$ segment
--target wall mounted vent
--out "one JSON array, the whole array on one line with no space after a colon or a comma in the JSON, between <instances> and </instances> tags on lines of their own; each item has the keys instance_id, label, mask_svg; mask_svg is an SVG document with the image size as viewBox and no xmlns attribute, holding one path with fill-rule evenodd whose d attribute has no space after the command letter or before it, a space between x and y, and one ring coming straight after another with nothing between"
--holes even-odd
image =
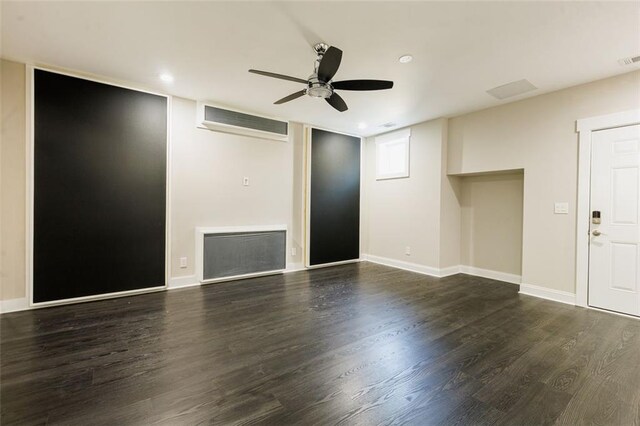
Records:
<instances>
[{"instance_id":1,"label":"wall mounted vent","mask_svg":"<svg viewBox=\"0 0 640 426\"><path fill-rule=\"evenodd\" d=\"M288 141L289 122L258 115L246 113L205 103L198 103L197 112L197 127L227 133L237 134L245 136L282 141Z\"/></svg>"},{"instance_id":2,"label":"wall mounted vent","mask_svg":"<svg viewBox=\"0 0 640 426\"><path fill-rule=\"evenodd\" d=\"M629 57L621 59L618 61L620 65L630 65L636 63L640 63L640 55L633 57Z\"/></svg>"},{"instance_id":3,"label":"wall mounted vent","mask_svg":"<svg viewBox=\"0 0 640 426\"><path fill-rule=\"evenodd\" d=\"M277 225L275 226L238 227L212 228L196 228L196 271L198 279L201 283L208 283L279 273L286 269L286 225Z\"/></svg>"},{"instance_id":4,"label":"wall mounted vent","mask_svg":"<svg viewBox=\"0 0 640 426\"><path fill-rule=\"evenodd\" d=\"M525 79L517 81L511 82L494 88L486 91L487 93L500 100L515 96L529 92L538 89L532 83Z\"/></svg>"}]
</instances>

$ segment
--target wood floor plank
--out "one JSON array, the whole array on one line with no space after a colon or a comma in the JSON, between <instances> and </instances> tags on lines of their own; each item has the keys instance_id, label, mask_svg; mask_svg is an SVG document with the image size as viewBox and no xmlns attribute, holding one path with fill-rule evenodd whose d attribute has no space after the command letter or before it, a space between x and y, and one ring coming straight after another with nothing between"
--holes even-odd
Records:
<instances>
[{"instance_id":1,"label":"wood floor plank","mask_svg":"<svg viewBox=\"0 0 640 426\"><path fill-rule=\"evenodd\" d=\"M368 263L360 263L179 290L1 315L0 320L0 423L4 425L99 424L145 425L154 424L382 424L450 425L455 424L640 424L640 321L519 295L516 285L461 274L440 279Z\"/></svg>"}]
</instances>

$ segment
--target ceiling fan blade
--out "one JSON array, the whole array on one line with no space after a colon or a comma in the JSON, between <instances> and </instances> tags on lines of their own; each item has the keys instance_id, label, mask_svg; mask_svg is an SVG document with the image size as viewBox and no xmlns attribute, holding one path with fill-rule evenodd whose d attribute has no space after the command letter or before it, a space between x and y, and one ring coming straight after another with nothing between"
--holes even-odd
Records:
<instances>
[{"instance_id":1,"label":"ceiling fan blade","mask_svg":"<svg viewBox=\"0 0 640 426\"><path fill-rule=\"evenodd\" d=\"M276 104L282 104L298 98L306 94L306 89L305 89L298 92L296 92L281 99L273 103Z\"/></svg>"},{"instance_id":2,"label":"ceiling fan blade","mask_svg":"<svg viewBox=\"0 0 640 426\"><path fill-rule=\"evenodd\" d=\"M251 69L250 68L249 72L252 73L270 77L280 79L296 82L304 84L308 84L308 81L303 79L298 78L284 75L270 72L263 71Z\"/></svg>"},{"instance_id":3,"label":"ceiling fan blade","mask_svg":"<svg viewBox=\"0 0 640 426\"><path fill-rule=\"evenodd\" d=\"M348 108L347 104L345 102L337 93L333 93L330 97L325 99L329 104L337 110L341 112L345 112Z\"/></svg>"},{"instance_id":4,"label":"ceiling fan blade","mask_svg":"<svg viewBox=\"0 0 640 426\"><path fill-rule=\"evenodd\" d=\"M360 91L383 90L393 88L393 81L377 80L347 80L343 81L339 81L331 83L332 87L335 89L345 90Z\"/></svg>"},{"instance_id":5,"label":"ceiling fan blade","mask_svg":"<svg viewBox=\"0 0 640 426\"><path fill-rule=\"evenodd\" d=\"M327 49L323 56L318 68L318 79L323 82L329 82L333 77L336 73L340 65L342 56L342 51L339 49L332 46Z\"/></svg>"}]
</instances>

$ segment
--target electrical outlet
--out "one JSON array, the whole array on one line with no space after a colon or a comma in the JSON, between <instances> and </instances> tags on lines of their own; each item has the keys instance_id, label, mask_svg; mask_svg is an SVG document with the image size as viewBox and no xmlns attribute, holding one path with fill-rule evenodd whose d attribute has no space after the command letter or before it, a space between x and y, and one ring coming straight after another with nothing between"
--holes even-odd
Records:
<instances>
[{"instance_id":1,"label":"electrical outlet","mask_svg":"<svg viewBox=\"0 0 640 426\"><path fill-rule=\"evenodd\" d=\"M296 256L297 252L297 248L296 247L292 247L291 250L291 256Z\"/></svg>"},{"instance_id":2,"label":"electrical outlet","mask_svg":"<svg viewBox=\"0 0 640 426\"><path fill-rule=\"evenodd\" d=\"M249 177L244 177L243 180L243 186L249 186Z\"/></svg>"},{"instance_id":3,"label":"electrical outlet","mask_svg":"<svg viewBox=\"0 0 640 426\"><path fill-rule=\"evenodd\" d=\"M405 255L410 256L411 254L411 250L410 246L406 246L405 249Z\"/></svg>"},{"instance_id":4,"label":"electrical outlet","mask_svg":"<svg viewBox=\"0 0 640 426\"><path fill-rule=\"evenodd\" d=\"M180 268L187 268L187 257L181 257L180 260Z\"/></svg>"}]
</instances>

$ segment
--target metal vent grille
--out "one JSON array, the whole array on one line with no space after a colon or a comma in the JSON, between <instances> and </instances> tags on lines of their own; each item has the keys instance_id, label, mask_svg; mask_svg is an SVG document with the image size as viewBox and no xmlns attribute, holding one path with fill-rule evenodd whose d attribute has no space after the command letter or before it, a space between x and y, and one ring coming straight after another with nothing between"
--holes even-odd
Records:
<instances>
[{"instance_id":1,"label":"metal vent grille","mask_svg":"<svg viewBox=\"0 0 640 426\"><path fill-rule=\"evenodd\" d=\"M267 132L284 136L288 135L288 123L280 121L229 110L206 105L204 108L204 117L205 121L214 123Z\"/></svg>"},{"instance_id":2,"label":"metal vent grille","mask_svg":"<svg viewBox=\"0 0 640 426\"><path fill-rule=\"evenodd\" d=\"M266 232L241 232L204 234L203 261L203 280L208 280L281 270L286 269L286 231L270 231Z\"/></svg>"},{"instance_id":3,"label":"metal vent grille","mask_svg":"<svg viewBox=\"0 0 640 426\"><path fill-rule=\"evenodd\" d=\"M639 56L624 58L619 60L620 65L630 65L634 63L640 63L640 54Z\"/></svg>"}]
</instances>

